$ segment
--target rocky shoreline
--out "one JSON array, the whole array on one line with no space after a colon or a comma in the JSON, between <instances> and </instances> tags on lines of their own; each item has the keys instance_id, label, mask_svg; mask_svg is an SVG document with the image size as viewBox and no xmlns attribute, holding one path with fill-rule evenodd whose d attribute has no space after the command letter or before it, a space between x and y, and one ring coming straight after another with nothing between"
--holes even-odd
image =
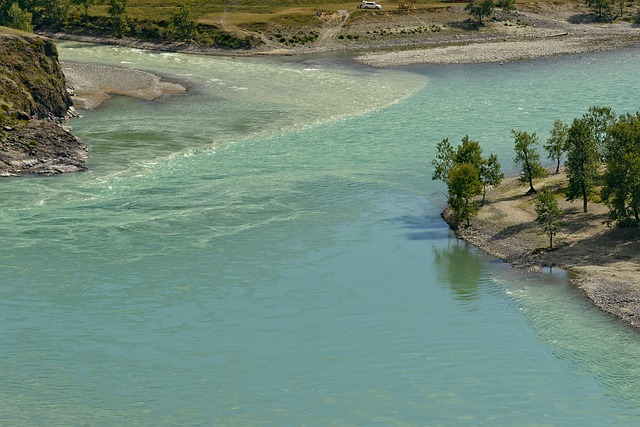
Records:
<instances>
[{"instance_id":1,"label":"rocky shoreline","mask_svg":"<svg viewBox=\"0 0 640 427\"><path fill-rule=\"evenodd\" d=\"M457 227L449 210L443 211L442 218L454 229L457 236L478 248L516 267L534 271L538 271L545 267L561 268L572 273L572 281L597 307L636 328L640 328L640 230L633 228L608 228L604 223L607 217L608 209L600 203L590 203L589 213L585 213L575 204L558 199L564 212L564 225L555 238L556 249L548 251L548 238L538 226L535 220L534 196L525 194L526 188L521 187L513 178L488 192L485 206L481 208L478 215L472 219L469 227ZM562 174L551 176L537 183L536 188L547 186L551 188L562 186L566 181L566 176Z\"/></svg>"},{"instance_id":2,"label":"rocky shoreline","mask_svg":"<svg viewBox=\"0 0 640 427\"><path fill-rule=\"evenodd\" d=\"M28 173L49 175L86 170L85 162L88 157L86 146L66 129L62 125L72 112L72 101L66 89L65 79L60 67L56 46L51 40L5 28L0 29L0 177L17 176Z\"/></svg>"}]
</instances>

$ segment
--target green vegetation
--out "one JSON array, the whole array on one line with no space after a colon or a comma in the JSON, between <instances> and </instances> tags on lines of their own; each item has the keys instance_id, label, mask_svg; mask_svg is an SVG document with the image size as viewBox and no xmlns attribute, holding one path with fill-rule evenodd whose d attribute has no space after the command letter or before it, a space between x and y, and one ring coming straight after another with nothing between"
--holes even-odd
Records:
<instances>
[{"instance_id":1,"label":"green vegetation","mask_svg":"<svg viewBox=\"0 0 640 427\"><path fill-rule=\"evenodd\" d=\"M492 15L495 7L493 0L468 0L465 10L472 16L477 19L478 23L481 24L483 23L483 19Z\"/></svg>"},{"instance_id":2,"label":"green vegetation","mask_svg":"<svg viewBox=\"0 0 640 427\"><path fill-rule=\"evenodd\" d=\"M535 203L535 210L537 215L536 220L540 225L548 236L550 240L550 244L549 248L553 251L553 238L562 224L561 218L562 216L562 212L554 195L545 186L538 196Z\"/></svg>"},{"instance_id":3,"label":"green vegetation","mask_svg":"<svg viewBox=\"0 0 640 427\"><path fill-rule=\"evenodd\" d=\"M496 155L492 154L486 159L482 157L482 149L479 142L470 139L466 134L455 150L446 138L437 144L436 158L432 160L434 171L432 175L432 180L440 180L447 184L448 192L448 204L452 210L458 223L464 222L468 225L471 217L477 214L478 205L473 199L481 194L483 205L486 192L486 187L499 185L504 176Z\"/></svg>"},{"instance_id":4,"label":"green vegetation","mask_svg":"<svg viewBox=\"0 0 640 427\"><path fill-rule=\"evenodd\" d=\"M597 144L595 138L595 128L589 124L588 118L584 117L581 119L575 119L568 131L567 136L567 160L565 164L567 169L568 183L567 200L572 201L582 197L583 203L583 212L587 213L587 206L589 197L593 194L599 166Z\"/></svg>"},{"instance_id":5,"label":"green vegetation","mask_svg":"<svg viewBox=\"0 0 640 427\"><path fill-rule=\"evenodd\" d=\"M634 115L628 114L620 116L617 121L608 127L607 149L605 159L604 185L602 191L602 198L610 209L610 223L615 222L623 226L633 225L640 226L640 111Z\"/></svg>"},{"instance_id":6,"label":"green vegetation","mask_svg":"<svg viewBox=\"0 0 640 427\"><path fill-rule=\"evenodd\" d=\"M138 0L133 2L125 0L106 0L97 5L93 0L0 0L0 25L30 31L32 27L36 30L63 31L71 34L104 37L125 37L161 43L170 42L190 42L197 46L230 49L246 49L254 47L262 43L259 38L241 31L228 31L213 23L198 22L198 7L191 8L188 4L180 4L176 2L143 4Z\"/></svg>"},{"instance_id":7,"label":"green vegetation","mask_svg":"<svg viewBox=\"0 0 640 427\"><path fill-rule=\"evenodd\" d=\"M556 161L556 168L555 173L558 174L560 169L560 165L566 149L568 129L568 125L558 119L556 119L550 132L551 135L547 141L548 142L542 146L547 151L549 159Z\"/></svg>"},{"instance_id":8,"label":"green vegetation","mask_svg":"<svg viewBox=\"0 0 640 427\"><path fill-rule=\"evenodd\" d=\"M523 184L529 184L529 189L526 194L534 194L537 192L533 185L533 179L540 178L546 176L548 172L542 165L540 161L540 156L535 147L539 142L536 133L530 134L523 131L518 131L512 130L515 142L515 150L516 156L514 159L514 163L521 166L521 175L519 180Z\"/></svg>"},{"instance_id":9,"label":"green vegetation","mask_svg":"<svg viewBox=\"0 0 640 427\"><path fill-rule=\"evenodd\" d=\"M553 124L548 142L545 147L558 172L561 159L566 156L565 164L567 179L565 198L569 201L581 199L583 203L583 212L587 212L588 201L602 202L609 207L608 225L640 227L640 112L617 116L611 108L593 106L580 118L574 119L570 127L557 119ZM431 162L434 168L431 179L446 182L448 190L447 199L457 222L468 221L477 211L480 194L483 205L487 186L499 185L503 177L497 157L492 155L485 159L479 144L466 136L455 150L446 138L436 145L436 156ZM515 156L514 163L521 166L520 183L529 186L528 195L536 193L533 183L534 179L546 176L549 172L540 164L540 157L535 148L538 141L536 134L512 130L515 142ZM553 248L553 236L560 225L560 212L554 195L544 188L536 201L537 220L549 235L551 248Z\"/></svg>"}]
</instances>

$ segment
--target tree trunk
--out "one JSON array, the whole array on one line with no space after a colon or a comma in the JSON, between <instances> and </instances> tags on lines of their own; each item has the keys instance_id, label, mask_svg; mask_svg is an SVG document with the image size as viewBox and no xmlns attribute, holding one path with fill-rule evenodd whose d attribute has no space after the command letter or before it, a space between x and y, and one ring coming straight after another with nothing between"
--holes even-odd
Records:
<instances>
[{"instance_id":1,"label":"tree trunk","mask_svg":"<svg viewBox=\"0 0 640 427\"><path fill-rule=\"evenodd\" d=\"M556 169L555 174L558 174L559 172L560 162L560 158L558 158L557 161L557 165Z\"/></svg>"},{"instance_id":2,"label":"tree trunk","mask_svg":"<svg viewBox=\"0 0 640 427\"><path fill-rule=\"evenodd\" d=\"M587 207L588 199L587 195L586 186L583 185L582 187L583 203L583 212L586 213L587 213Z\"/></svg>"}]
</instances>

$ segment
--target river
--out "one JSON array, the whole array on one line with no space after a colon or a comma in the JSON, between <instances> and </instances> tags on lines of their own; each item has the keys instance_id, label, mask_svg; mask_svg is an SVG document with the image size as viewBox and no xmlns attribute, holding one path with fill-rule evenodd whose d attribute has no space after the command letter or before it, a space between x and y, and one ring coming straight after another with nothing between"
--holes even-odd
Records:
<instances>
[{"instance_id":1,"label":"river","mask_svg":"<svg viewBox=\"0 0 640 427\"><path fill-rule=\"evenodd\" d=\"M499 157L507 173L514 173L511 129L535 132L545 141L555 118L568 121L595 105L609 105L620 113L638 110L639 51L631 50L499 65L419 66L387 70L367 69L325 56L290 59L204 57L66 42L60 44L60 59L143 69L183 83L190 93L148 102L118 96L70 123L90 148L89 172L48 178L34 177L0 180L1 265L3 277L0 287L0 417L5 425L178 426L242 425L623 426L640 424L640 339L638 332L595 309L570 283L566 274L520 272L456 239L438 215L445 205L442 184L430 179L436 143L446 137L456 143L466 134Z\"/></svg>"}]
</instances>

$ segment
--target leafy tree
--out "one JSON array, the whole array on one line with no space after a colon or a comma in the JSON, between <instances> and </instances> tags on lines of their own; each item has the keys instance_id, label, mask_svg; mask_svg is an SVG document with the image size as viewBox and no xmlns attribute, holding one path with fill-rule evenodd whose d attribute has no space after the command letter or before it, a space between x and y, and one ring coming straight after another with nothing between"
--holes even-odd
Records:
<instances>
[{"instance_id":1,"label":"leafy tree","mask_svg":"<svg viewBox=\"0 0 640 427\"><path fill-rule=\"evenodd\" d=\"M605 15L609 15L610 11L610 4L609 0L586 0L586 3L592 10L596 15L599 20L604 19Z\"/></svg>"},{"instance_id":2,"label":"leafy tree","mask_svg":"<svg viewBox=\"0 0 640 427\"><path fill-rule=\"evenodd\" d=\"M483 22L483 18L491 16L493 13L494 8L494 4L493 0L469 0L464 10L468 12L471 16L475 17L480 24L484 23Z\"/></svg>"},{"instance_id":3,"label":"leafy tree","mask_svg":"<svg viewBox=\"0 0 640 427\"><path fill-rule=\"evenodd\" d=\"M599 107L593 106L589 108L587 113L583 116L590 128L594 139L596 143L600 161L604 161L606 146L607 132L607 128L611 125L616 122L616 113L609 107Z\"/></svg>"},{"instance_id":4,"label":"leafy tree","mask_svg":"<svg viewBox=\"0 0 640 427\"><path fill-rule=\"evenodd\" d=\"M194 37L197 32L197 19L188 6L185 5L181 7L175 8L172 14L171 21L168 27L167 31L170 37L181 40L188 40Z\"/></svg>"},{"instance_id":5,"label":"leafy tree","mask_svg":"<svg viewBox=\"0 0 640 427\"><path fill-rule=\"evenodd\" d=\"M510 13L515 10L515 6L516 2L515 0L502 0L501 3L501 7L504 12L509 13Z\"/></svg>"},{"instance_id":6,"label":"leafy tree","mask_svg":"<svg viewBox=\"0 0 640 427\"><path fill-rule=\"evenodd\" d=\"M32 16L30 12L22 10L18 4L14 2L11 5L7 13L6 26L27 32L31 32L32 30L31 26Z\"/></svg>"},{"instance_id":7,"label":"leafy tree","mask_svg":"<svg viewBox=\"0 0 640 427\"><path fill-rule=\"evenodd\" d=\"M436 158L431 162L434 167L434 171L432 175L432 180L440 180L447 184L449 170L450 170L453 165L454 160L454 150L447 137L437 144L436 149Z\"/></svg>"},{"instance_id":8,"label":"leafy tree","mask_svg":"<svg viewBox=\"0 0 640 427\"><path fill-rule=\"evenodd\" d=\"M562 212L554 195L544 187L538 196L535 203L535 210L537 214L536 221L541 225L545 232L549 236L550 242L550 249L553 250L553 238L562 224L561 218Z\"/></svg>"},{"instance_id":9,"label":"leafy tree","mask_svg":"<svg viewBox=\"0 0 640 427\"><path fill-rule=\"evenodd\" d=\"M548 158L557 162L555 173L558 174L562 158L566 150L568 125L558 119L556 119L550 132L551 135L543 147L548 153Z\"/></svg>"},{"instance_id":10,"label":"leafy tree","mask_svg":"<svg viewBox=\"0 0 640 427\"><path fill-rule=\"evenodd\" d=\"M95 0L71 0L74 5L79 6L83 8L83 18L86 22L88 20L89 14L88 12L90 7L95 4Z\"/></svg>"},{"instance_id":11,"label":"leafy tree","mask_svg":"<svg viewBox=\"0 0 640 427\"><path fill-rule=\"evenodd\" d=\"M606 203L610 208L609 223L614 222L624 226L633 223L640 226L640 111L633 115L627 114L619 118L617 122L609 128L609 137L607 146L606 167L602 196Z\"/></svg>"},{"instance_id":12,"label":"leafy tree","mask_svg":"<svg viewBox=\"0 0 640 427\"><path fill-rule=\"evenodd\" d=\"M596 142L593 136L592 129L585 117L581 119L575 119L568 131L567 139L568 143L568 148L567 159L565 163L567 171L568 181L567 200L572 201L582 197L583 203L583 212L587 213L587 208L588 198L593 192L598 171L598 155Z\"/></svg>"},{"instance_id":13,"label":"leafy tree","mask_svg":"<svg viewBox=\"0 0 640 427\"><path fill-rule=\"evenodd\" d=\"M496 155L492 153L488 158L484 160L480 167L480 179L483 185L481 206L484 206L486 195L486 190L487 186L499 186L505 176L501 170L501 166Z\"/></svg>"},{"instance_id":14,"label":"leafy tree","mask_svg":"<svg viewBox=\"0 0 640 427\"><path fill-rule=\"evenodd\" d=\"M529 189L527 195L536 193L537 192L533 186L533 179L540 178L546 176L547 172L540 162L540 156L535 149L535 145L538 144L538 138L535 133L529 134L523 131L518 131L512 130L515 142L515 154L514 163L521 166L522 170L519 180L523 185L529 184Z\"/></svg>"},{"instance_id":15,"label":"leafy tree","mask_svg":"<svg viewBox=\"0 0 640 427\"><path fill-rule=\"evenodd\" d=\"M477 213L477 204L471 199L482 193L482 183L481 183L478 169L473 164L465 163L456 164L449 170L447 183L449 191L448 203L454 213L455 218L458 223L465 221L467 226L469 226L469 219Z\"/></svg>"},{"instance_id":16,"label":"leafy tree","mask_svg":"<svg viewBox=\"0 0 640 427\"><path fill-rule=\"evenodd\" d=\"M109 0L109 5L108 12L112 19L112 24L114 33L119 37L123 35L127 28L127 22L126 9L127 5L126 0Z\"/></svg>"},{"instance_id":17,"label":"leafy tree","mask_svg":"<svg viewBox=\"0 0 640 427\"><path fill-rule=\"evenodd\" d=\"M618 17L622 17L622 16L624 12L624 7L626 4L626 0L615 0L615 4L619 7L619 10Z\"/></svg>"},{"instance_id":18,"label":"leafy tree","mask_svg":"<svg viewBox=\"0 0 640 427\"><path fill-rule=\"evenodd\" d=\"M32 22L36 28L43 27L45 28L56 29L63 27L67 20L69 8L69 0L28 0L26 1L21 1L22 8L32 13Z\"/></svg>"},{"instance_id":19,"label":"leafy tree","mask_svg":"<svg viewBox=\"0 0 640 427\"><path fill-rule=\"evenodd\" d=\"M453 161L458 164L465 163L473 164L478 170L484 161L482 157L482 149L478 141L472 140L466 134L462 139L460 144L455 151Z\"/></svg>"}]
</instances>

